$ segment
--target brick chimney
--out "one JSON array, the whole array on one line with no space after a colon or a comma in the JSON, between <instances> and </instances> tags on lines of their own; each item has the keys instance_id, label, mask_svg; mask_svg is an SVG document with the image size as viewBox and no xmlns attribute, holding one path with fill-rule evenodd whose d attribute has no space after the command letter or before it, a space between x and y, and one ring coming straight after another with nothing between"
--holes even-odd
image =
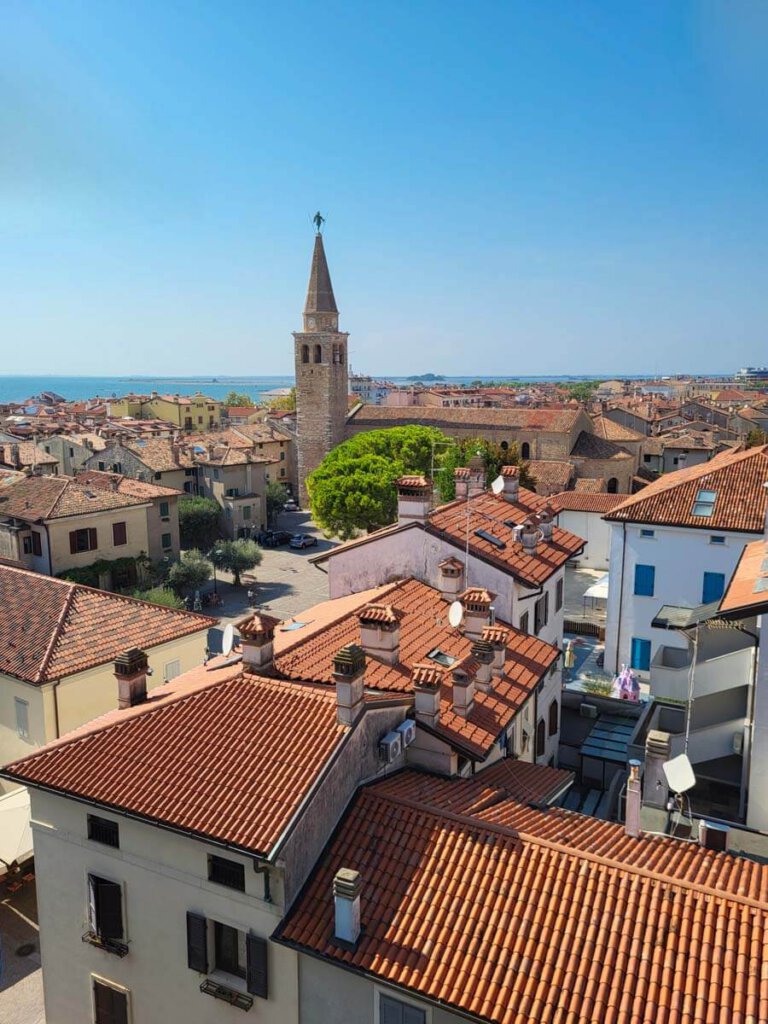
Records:
<instances>
[{"instance_id":1,"label":"brick chimney","mask_svg":"<svg viewBox=\"0 0 768 1024\"><path fill-rule=\"evenodd\" d=\"M455 600L464 588L464 564L455 557L450 557L438 563L438 587L444 600L451 602Z\"/></svg>"},{"instance_id":2,"label":"brick chimney","mask_svg":"<svg viewBox=\"0 0 768 1024\"><path fill-rule=\"evenodd\" d=\"M361 874L357 871L347 868L341 868L334 877L333 882L334 910L334 935L337 943L348 948L354 948L358 941L361 930L360 907L360 896L362 884Z\"/></svg>"},{"instance_id":3,"label":"brick chimney","mask_svg":"<svg viewBox=\"0 0 768 1024\"><path fill-rule=\"evenodd\" d=\"M462 627L462 632L471 639L481 639L484 628L490 624L490 609L495 596L485 588L468 588L459 597L464 607L464 619Z\"/></svg>"},{"instance_id":4,"label":"brick chimney","mask_svg":"<svg viewBox=\"0 0 768 1024\"><path fill-rule=\"evenodd\" d=\"M366 660L364 650L358 645L352 644L344 647L333 657L333 678L336 685L337 707L337 719L340 724L351 726L356 720L363 708L364 681Z\"/></svg>"},{"instance_id":5,"label":"brick chimney","mask_svg":"<svg viewBox=\"0 0 768 1024\"><path fill-rule=\"evenodd\" d=\"M273 646L275 629L281 620L262 613L257 613L247 616L235 623L241 639L243 665L249 669L262 672L271 667L273 660Z\"/></svg>"},{"instance_id":6,"label":"brick chimney","mask_svg":"<svg viewBox=\"0 0 768 1024\"><path fill-rule=\"evenodd\" d=\"M641 835L640 816L642 801L642 786L640 778L640 768L641 764L640 760L630 759L629 764L629 776L626 789L625 816L625 830L627 835L637 838Z\"/></svg>"},{"instance_id":7,"label":"brick chimney","mask_svg":"<svg viewBox=\"0 0 768 1024\"><path fill-rule=\"evenodd\" d=\"M146 700L147 692L148 658L143 650L136 648L132 648L119 655L114 661L114 672L118 686L118 708L123 709L137 705Z\"/></svg>"},{"instance_id":8,"label":"brick chimney","mask_svg":"<svg viewBox=\"0 0 768 1024\"><path fill-rule=\"evenodd\" d=\"M439 723L441 688L445 679L445 670L434 665L422 663L418 663L413 666L411 673L411 682L415 697L415 713L417 721L434 726Z\"/></svg>"},{"instance_id":9,"label":"brick chimney","mask_svg":"<svg viewBox=\"0 0 768 1024\"><path fill-rule=\"evenodd\" d=\"M468 495L470 476L470 470L466 467L459 467L454 470L454 477L456 496L457 499L466 499Z\"/></svg>"},{"instance_id":10,"label":"brick chimney","mask_svg":"<svg viewBox=\"0 0 768 1024\"><path fill-rule=\"evenodd\" d=\"M492 672L494 660L494 649L490 642L482 639L473 642L471 649L472 658L477 662L476 681L477 689L486 693L492 689Z\"/></svg>"},{"instance_id":11,"label":"brick chimney","mask_svg":"<svg viewBox=\"0 0 768 1024\"><path fill-rule=\"evenodd\" d=\"M368 604L356 614L360 625L360 642L365 654L390 665L394 665L399 661L400 629L401 613L390 605L376 604Z\"/></svg>"},{"instance_id":12,"label":"brick chimney","mask_svg":"<svg viewBox=\"0 0 768 1024\"><path fill-rule=\"evenodd\" d=\"M395 481L398 497L398 522L426 522L430 508L432 488L431 482L422 475L405 475Z\"/></svg>"},{"instance_id":13,"label":"brick chimney","mask_svg":"<svg viewBox=\"0 0 768 1024\"><path fill-rule=\"evenodd\" d=\"M519 467L512 465L506 465L501 468L500 474L502 477L504 484L503 496L506 501L513 503L519 501Z\"/></svg>"},{"instance_id":14,"label":"brick chimney","mask_svg":"<svg viewBox=\"0 0 768 1024\"><path fill-rule=\"evenodd\" d=\"M474 705L475 685L477 674L478 664L474 657L469 656L452 666L451 670L452 686L452 700L454 713L463 718L467 718L471 712Z\"/></svg>"},{"instance_id":15,"label":"brick chimney","mask_svg":"<svg viewBox=\"0 0 768 1024\"><path fill-rule=\"evenodd\" d=\"M507 649L507 645L509 641L509 630L504 627L493 625L484 627L482 634L482 640L488 642L491 646L493 652L492 671L493 676L500 677L504 672Z\"/></svg>"}]
</instances>

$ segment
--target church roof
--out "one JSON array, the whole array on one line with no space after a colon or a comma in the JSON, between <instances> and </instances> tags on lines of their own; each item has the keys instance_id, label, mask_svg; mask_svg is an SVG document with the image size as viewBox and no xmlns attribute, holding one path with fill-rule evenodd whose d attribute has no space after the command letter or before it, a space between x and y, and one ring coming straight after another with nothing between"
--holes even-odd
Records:
<instances>
[{"instance_id":1,"label":"church roof","mask_svg":"<svg viewBox=\"0 0 768 1024\"><path fill-rule=\"evenodd\" d=\"M322 235L318 233L315 237L314 249L304 313L307 314L327 312L338 313L323 244Z\"/></svg>"}]
</instances>

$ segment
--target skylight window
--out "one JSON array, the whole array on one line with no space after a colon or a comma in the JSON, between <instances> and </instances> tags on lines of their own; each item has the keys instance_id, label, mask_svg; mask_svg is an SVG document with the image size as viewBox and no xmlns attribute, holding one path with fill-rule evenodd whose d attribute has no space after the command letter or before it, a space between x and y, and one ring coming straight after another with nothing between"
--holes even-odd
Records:
<instances>
[{"instance_id":1,"label":"skylight window","mask_svg":"<svg viewBox=\"0 0 768 1024\"><path fill-rule=\"evenodd\" d=\"M309 623L300 621L291 621L280 626L279 629L281 632L298 630L305 627Z\"/></svg>"},{"instance_id":2,"label":"skylight window","mask_svg":"<svg viewBox=\"0 0 768 1024\"><path fill-rule=\"evenodd\" d=\"M495 535L483 529L479 529L475 531L475 536L488 542L499 549L503 549L507 546L505 542Z\"/></svg>"},{"instance_id":3,"label":"skylight window","mask_svg":"<svg viewBox=\"0 0 768 1024\"><path fill-rule=\"evenodd\" d=\"M691 514L695 516L708 517L712 515L717 497L716 491L702 489L698 491Z\"/></svg>"},{"instance_id":4,"label":"skylight window","mask_svg":"<svg viewBox=\"0 0 768 1024\"><path fill-rule=\"evenodd\" d=\"M436 648L427 653L427 658L444 667L449 668L456 662L456 658L443 651L439 648Z\"/></svg>"}]
</instances>

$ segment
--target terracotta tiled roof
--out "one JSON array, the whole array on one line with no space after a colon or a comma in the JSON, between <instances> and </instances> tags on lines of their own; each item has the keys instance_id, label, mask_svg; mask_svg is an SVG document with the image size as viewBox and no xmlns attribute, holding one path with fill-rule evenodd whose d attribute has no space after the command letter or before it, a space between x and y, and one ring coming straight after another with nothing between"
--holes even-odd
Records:
<instances>
[{"instance_id":1,"label":"terracotta tiled roof","mask_svg":"<svg viewBox=\"0 0 768 1024\"><path fill-rule=\"evenodd\" d=\"M19 441L12 443L0 443L0 464L14 468L12 448L16 448L20 467L31 467L35 465L57 465L58 461L54 456L48 453L41 447L29 441Z\"/></svg>"},{"instance_id":2,"label":"terracotta tiled roof","mask_svg":"<svg viewBox=\"0 0 768 1024\"><path fill-rule=\"evenodd\" d=\"M407 771L359 792L303 891L274 937L282 942L477 1019L498 1024L654 1024L757 1023L768 1016L768 866L673 839L627 836L622 826L557 809L538 810L509 799L471 802L486 772L470 780L435 780L433 792L417 774ZM335 945L332 879L341 867L361 872L361 937L352 951Z\"/></svg>"},{"instance_id":3,"label":"terracotta tiled roof","mask_svg":"<svg viewBox=\"0 0 768 1024\"><path fill-rule=\"evenodd\" d=\"M679 432L675 431L661 435L659 439L665 448L674 448L697 449L708 450L714 447L711 439L699 434L694 434L690 432Z\"/></svg>"},{"instance_id":4,"label":"terracotta tiled roof","mask_svg":"<svg viewBox=\"0 0 768 1024\"><path fill-rule=\"evenodd\" d=\"M756 615L768 606L768 541L764 538L746 545L720 604L720 612L731 612L744 609Z\"/></svg>"},{"instance_id":5,"label":"terracotta tiled roof","mask_svg":"<svg viewBox=\"0 0 768 1024\"><path fill-rule=\"evenodd\" d=\"M579 478L574 482L574 492L596 494L607 492L607 483L604 477L598 478Z\"/></svg>"},{"instance_id":6,"label":"terracotta tiled roof","mask_svg":"<svg viewBox=\"0 0 768 1024\"><path fill-rule=\"evenodd\" d=\"M643 442L646 436L607 417L599 416L592 418L594 426L594 434L606 440L620 443L627 442Z\"/></svg>"},{"instance_id":7,"label":"terracotta tiled roof","mask_svg":"<svg viewBox=\"0 0 768 1024\"><path fill-rule=\"evenodd\" d=\"M533 513L540 513L548 503L548 499L520 486L518 501L509 503L502 497L488 492L471 499L469 506L469 550L474 556L499 566L528 585L537 586L547 580L571 557L584 548L585 541L558 527L554 528L552 542L541 542L535 551L530 553L524 550L521 544L513 541L512 528L505 523L520 525ZM462 552L465 548L467 533L467 503L463 498L436 509L430 514L426 528L428 532L451 540ZM483 530L499 538L506 545L502 549L476 534L476 530Z\"/></svg>"},{"instance_id":8,"label":"terracotta tiled roof","mask_svg":"<svg viewBox=\"0 0 768 1024\"><path fill-rule=\"evenodd\" d=\"M633 456L618 444L582 430L571 451L572 457L600 460L624 460L633 458Z\"/></svg>"},{"instance_id":9,"label":"terracotta tiled roof","mask_svg":"<svg viewBox=\"0 0 768 1024\"><path fill-rule=\"evenodd\" d=\"M62 678L113 660L132 645L144 648L157 646L210 627L216 620L205 616L163 607L74 584L23 569L0 566L0 672L34 683L42 683Z\"/></svg>"},{"instance_id":10,"label":"terracotta tiled roof","mask_svg":"<svg viewBox=\"0 0 768 1024\"><path fill-rule=\"evenodd\" d=\"M412 487L423 488L427 488L431 486L430 481L423 475L410 474L402 476L395 481L396 486L401 487L414 488Z\"/></svg>"},{"instance_id":11,"label":"terracotta tiled roof","mask_svg":"<svg viewBox=\"0 0 768 1024\"><path fill-rule=\"evenodd\" d=\"M120 494L125 494L146 500L158 498L178 496L185 493L176 489L142 481L119 474L100 471L89 470L75 474L75 481L91 489L96 488L111 491L115 490Z\"/></svg>"},{"instance_id":12,"label":"terracotta tiled roof","mask_svg":"<svg viewBox=\"0 0 768 1024\"><path fill-rule=\"evenodd\" d=\"M138 440L132 440L125 446L137 455L142 462L155 472L167 472L176 470L180 468L190 468L194 467L194 461L183 445L175 445L171 439L165 438L149 438Z\"/></svg>"},{"instance_id":13,"label":"terracotta tiled roof","mask_svg":"<svg viewBox=\"0 0 768 1024\"><path fill-rule=\"evenodd\" d=\"M393 608L391 604L378 604L372 603L364 606L358 613L358 620L362 622L389 625L396 625L400 620L401 614Z\"/></svg>"},{"instance_id":14,"label":"terracotta tiled roof","mask_svg":"<svg viewBox=\"0 0 768 1024\"><path fill-rule=\"evenodd\" d=\"M763 485L768 479L768 445L735 453L725 452L706 463L667 474L645 487L641 492L625 501L605 517L609 520L692 527L705 529L763 533L766 510L766 492ZM711 515L693 515L693 508L699 490L716 492Z\"/></svg>"},{"instance_id":15,"label":"terracotta tiled roof","mask_svg":"<svg viewBox=\"0 0 768 1024\"><path fill-rule=\"evenodd\" d=\"M348 730L337 723L335 692L256 676L239 670L234 677L212 671L209 685L199 685L203 669L190 673L189 693L184 690L184 676L170 684L171 699L163 700L164 686L152 692L147 703L109 716L17 763L3 770L26 784L50 787L267 856Z\"/></svg>"},{"instance_id":16,"label":"terracotta tiled roof","mask_svg":"<svg viewBox=\"0 0 768 1024\"><path fill-rule=\"evenodd\" d=\"M567 488L575 469L570 462L551 460L531 460L528 465L530 474L536 482L537 491L549 493Z\"/></svg>"},{"instance_id":17,"label":"terracotta tiled roof","mask_svg":"<svg viewBox=\"0 0 768 1024\"><path fill-rule=\"evenodd\" d=\"M417 406L395 407L362 404L349 415L348 422L357 426L364 425L372 429L400 425L419 424L445 427L448 431L452 427L484 429L490 427L529 431L543 431L556 433L571 432L581 414L581 409L546 409L439 407Z\"/></svg>"},{"instance_id":18,"label":"terracotta tiled roof","mask_svg":"<svg viewBox=\"0 0 768 1024\"><path fill-rule=\"evenodd\" d=\"M602 493L595 493L567 491L552 496L553 503L561 510L594 512L603 514L610 511L626 500L626 495Z\"/></svg>"},{"instance_id":19,"label":"terracotta tiled roof","mask_svg":"<svg viewBox=\"0 0 768 1024\"><path fill-rule=\"evenodd\" d=\"M27 522L34 522L84 514L88 514L145 504L147 499L95 488L84 487L71 477L47 476L32 476L22 479L3 491L0 501L0 515L12 516Z\"/></svg>"},{"instance_id":20,"label":"terracotta tiled roof","mask_svg":"<svg viewBox=\"0 0 768 1024\"><path fill-rule=\"evenodd\" d=\"M360 641L359 611L371 603L390 605L400 619L399 661L390 665L369 656L366 663L365 688L400 693L412 693L412 670L419 664L438 666L425 657L436 647L459 662L471 654L473 641L450 626L447 616L448 606L438 591L413 578L403 581L323 603L302 613L297 619L306 624L299 629L278 629L275 635L275 666L280 674L289 678L329 684L333 682L333 657L342 647ZM511 721L559 655L557 648L499 622L509 633L505 674L488 694L476 690L474 707L467 720L453 712L451 680L446 676L441 698L439 724L432 730L476 759L484 757L504 727Z\"/></svg>"}]
</instances>

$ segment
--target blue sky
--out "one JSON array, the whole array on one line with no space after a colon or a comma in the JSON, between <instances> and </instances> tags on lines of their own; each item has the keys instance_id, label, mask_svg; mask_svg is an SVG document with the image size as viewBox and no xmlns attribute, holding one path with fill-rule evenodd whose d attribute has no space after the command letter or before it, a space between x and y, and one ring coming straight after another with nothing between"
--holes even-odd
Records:
<instances>
[{"instance_id":1,"label":"blue sky","mask_svg":"<svg viewBox=\"0 0 768 1024\"><path fill-rule=\"evenodd\" d=\"M714 371L767 361L768 149L768 5L759 0L644 3L560 0L520 2L309 3L226 0L5 0L0 7L0 310L4 372L264 374L292 372L292 330L298 330L312 244L311 215L319 208L327 217L326 248L354 369L374 373L504 374Z\"/></svg>"}]
</instances>

